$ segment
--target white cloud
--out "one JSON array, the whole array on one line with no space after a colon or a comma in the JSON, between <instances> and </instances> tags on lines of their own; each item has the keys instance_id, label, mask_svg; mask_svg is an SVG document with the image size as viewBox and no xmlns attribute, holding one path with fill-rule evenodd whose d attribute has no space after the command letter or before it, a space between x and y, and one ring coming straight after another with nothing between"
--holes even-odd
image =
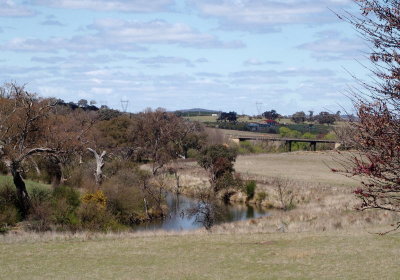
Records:
<instances>
[{"instance_id":1,"label":"white cloud","mask_svg":"<svg viewBox=\"0 0 400 280\"><path fill-rule=\"evenodd\" d=\"M302 76L309 77L324 77L333 76L336 74L332 70L326 69L318 69L298 68L290 68L278 71L276 70L271 70L249 71L242 71L234 72L229 75L232 77L275 77L283 77L281 78L294 77Z\"/></svg>"},{"instance_id":2,"label":"white cloud","mask_svg":"<svg viewBox=\"0 0 400 280\"><path fill-rule=\"evenodd\" d=\"M34 11L16 3L15 1L11 0L0 0L0 17L24 17L36 15Z\"/></svg>"},{"instance_id":3,"label":"white cloud","mask_svg":"<svg viewBox=\"0 0 400 280\"><path fill-rule=\"evenodd\" d=\"M315 25L328 22L337 21L336 16L327 8L336 9L347 7L353 1L347 0L282 0L278 1L264 0L191 0L194 6L205 16L211 16L219 18L221 23L224 28L229 28L244 29L250 32L269 32L278 31L282 25L291 24L308 24Z\"/></svg>"},{"instance_id":4,"label":"white cloud","mask_svg":"<svg viewBox=\"0 0 400 280\"><path fill-rule=\"evenodd\" d=\"M243 65L248 66L254 66L271 65L276 65L282 63L278 61L268 60L262 60L255 58L250 58L243 62Z\"/></svg>"},{"instance_id":5,"label":"white cloud","mask_svg":"<svg viewBox=\"0 0 400 280\"><path fill-rule=\"evenodd\" d=\"M358 37L354 38L348 38L341 36L338 32L334 31L325 31L317 34L317 38L315 41L303 44L297 48L310 51L313 57L318 60L324 60L326 61L342 59L360 59L365 52L366 54L367 47L365 43Z\"/></svg>"},{"instance_id":6,"label":"white cloud","mask_svg":"<svg viewBox=\"0 0 400 280\"><path fill-rule=\"evenodd\" d=\"M182 64L188 67L194 67L194 65L190 60L180 57L161 56L157 56L155 57L150 57L142 58L138 59L138 63L146 65L150 67L160 67L161 65L176 64Z\"/></svg>"},{"instance_id":7,"label":"white cloud","mask_svg":"<svg viewBox=\"0 0 400 280\"><path fill-rule=\"evenodd\" d=\"M80 52L104 49L117 50L142 51L147 49L142 45L157 44L175 44L183 47L206 48L241 48L245 45L239 41L235 41L225 42L212 35L200 32L183 23L170 23L160 20L145 22L110 19L96 20L92 25L88 26L87 30L92 32L92 34L82 35L69 38L54 37L46 40L31 38L15 38L0 46L0 49L13 51L40 52L56 52L63 49L76 52Z\"/></svg>"},{"instance_id":8,"label":"white cloud","mask_svg":"<svg viewBox=\"0 0 400 280\"><path fill-rule=\"evenodd\" d=\"M75 9L85 9L101 11L111 11L134 12L154 12L167 10L167 8L173 4L175 0L55 0L31 0L30 2L34 4L60 8Z\"/></svg>"},{"instance_id":9,"label":"white cloud","mask_svg":"<svg viewBox=\"0 0 400 280\"><path fill-rule=\"evenodd\" d=\"M110 19L103 19L95 22L91 27L97 31L100 36L123 43L155 43L178 44L184 46L190 46L210 48L214 47L219 48L232 48L243 47L243 43L238 41L228 42L223 42L214 36L212 35L200 32L183 23L169 23L163 20L156 20L147 22L129 21Z\"/></svg>"}]
</instances>

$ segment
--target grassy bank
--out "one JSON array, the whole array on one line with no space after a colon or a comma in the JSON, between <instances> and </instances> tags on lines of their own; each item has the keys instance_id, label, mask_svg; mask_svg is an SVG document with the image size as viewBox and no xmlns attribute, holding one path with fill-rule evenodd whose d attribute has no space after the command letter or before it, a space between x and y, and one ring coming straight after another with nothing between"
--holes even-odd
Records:
<instances>
[{"instance_id":1,"label":"grassy bank","mask_svg":"<svg viewBox=\"0 0 400 280\"><path fill-rule=\"evenodd\" d=\"M46 184L36 182L29 180L24 180L28 191L29 193L32 189L36 188L37 189L47 189L51 188L51 186ZM13 186L14 185L13 180L11 176L0 175L0 186L4 186L6 184Z\"/></svg>"},{"instance_id":2,"label":"grassy bank","mask_svg":"<svg viewBox=\"0 0 400 280\"><path fill-rule=\"evenodd\" d=\"M400 279L400 270L398 266L400 239L399 235L382 236L372 235L365 232L358 233L350 232L313 234L299 233L281 234L251 234L226 235L200 233L191 235L137 237L128 235L120 237L106 236L83 241L79 238L55 241L42 240L33 242L31 238L20 240L16 237L5 237L0 243L0 274L3 279L173 279Z\"/></svg>"},{"instance_id":3,"label":"grassy bank","mask_svg":"<svg viewBox=\"0 0 400 280\"><path fill-rule=\"evenodd\" d=\"M311 231L320 232L342 229L363 230L367 227L389 225L400 219L400 215L382 211L365 211L361 212L354 210L360 203L353 193L359 182L336 173L331 172L329 166L338 167L336 161L338 156L336 152L298 152L294 153L250 155L238 157L234 168L244 180L254 180L257 185L254 196L257 203L263 206L278 209L283 207L282 200L288 204L291 200L291 211L271 210L272 215L267 218L225 225L225 229L230 232L242 232L242 228L249 232L274 232L281 229L287 232L307 232ZM196 191L206 188L209 184L207 174L194 162L181 162L179 172L180 177L181 191L186 194L196 194ZM172 191L176 183L171 177L169 184ZM233 200L240 203L240 195L237 200L234 195ZM281 191L278 187L278 182L282 186Z\"/></svg>"},{"instance_id":4,"label":"grassy bank","mask_svg":"<svg viewBox=\"0 0 400 280\"><path fill-rule=\"evenodd\" d=\"M346 186L353 187L359 184L357 180L348 178L340 174L331 172L331 168L342 168L338 162L344 157L330 150L325 152L304 152L282 153L273 154L247 155L239 156L235 165L235 170L243 174L248 174L265 177L289 178L294 181L298 181L317 184L325 184L337 186Z\"/></svg>"}]
</instances>

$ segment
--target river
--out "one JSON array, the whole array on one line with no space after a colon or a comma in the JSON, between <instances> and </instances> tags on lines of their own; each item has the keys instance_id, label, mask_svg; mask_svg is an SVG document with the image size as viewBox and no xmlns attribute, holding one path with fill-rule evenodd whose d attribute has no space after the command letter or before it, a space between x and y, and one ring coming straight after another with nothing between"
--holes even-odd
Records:
<instances>
[{"instance_id":1,"label":"river","mask_svg":"<svg viewBox=\"0 0 400 280\"><path fill-rule=\"evenodd\" d=\"M147 231L160 230L173 231L192 230L200 228L204 226L202 215L189 215L188 212L192 209L207 205L198 202L198 200L192 199L182 195L177 195L167 192L166 199L169 211L164 219L156 220L135 226L134 229L140 231ZM268 212L264 209L259 207L248 205L234 205L220 202L216 205L212 205L212 209L216 209L217 214L213 215L214 219L213 224L218 224L262 217L268 215Z\"/></svg>"}]
</instances>

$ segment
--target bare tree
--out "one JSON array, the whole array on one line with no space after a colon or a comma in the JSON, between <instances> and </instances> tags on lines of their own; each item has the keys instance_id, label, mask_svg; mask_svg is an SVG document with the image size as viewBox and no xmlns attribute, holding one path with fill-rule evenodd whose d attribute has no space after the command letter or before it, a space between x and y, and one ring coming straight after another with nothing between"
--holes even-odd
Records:
<instances>
[{"instance_id":1,"label":"bare tree","mask_svg":"<svg viewBox=\"0 0 400 280\"><path fill-rule=\"evenodd\" d=\"M137 116L135 127L132 132L135 134L136 148L140 150L143 157L152 161L152 171L153 175L157 174L160 169L164 167L166 163L178 158L186 157L188 149L193 148L197 149L201 146L201 142L205 137L200 136L201 128L198 124L189 123L172 113L168 113L163 109L158 109L154 111L149 109Z\"/></svg>"},{"instance_id":2,"label":"bare tree","mask_svg":"<svg viewBox=\"0 0 400 280\"><path fill-rule=\"evenodd\" d=\"M26 186L22 176L22 163L27 159L32 156L40 154L57 154L57 146L48 141L47 120L55 104L48 100L39 98L34 94L26 92L23 87L11 83L4 86L2 90L3 96L0 100L0 159L5 162L11 172L16 189L19 201L19 205L22 216L26 216L30 205L30 201Z\"/></svg>"},{"instance_id":3,"label":"bare tree","mask_svg":"<svg viewBox=\"0 0 400 280\"><path fill-rule=\"evenodd\" d=\"M23 86L19 86L13 82L2 86L0 101L0 160L6 163L13 177L19 200L19 205L22 216L26 216L30 206L30 200L23 177L24 169L24 163L36 157L52 157L58 165L60 170L56 185L60 184L64 180L62 171L64 166L71 162L72 158L82 153L84 146L83 137L90 127L90 122L83 118L79 112L75 112L73 116L70 111L64 111L57 108L58 100L49 98L45 99L26 91Z\"/></svg>"},{"instance_id":4,"label":"bare tree","mask_svg":"<svg viewBox=\"0 0 400 280\"><path fill-rule=\"evenodd\" d=\"M296 196L296 195L291 185L293 185L293 182L291 182L287 179L279 178L277 178L272 181L272 184L275 189L277 195L277 199L281 205L281 209L285 210L285 211L293 209L295 207L294 200Z\"/></svg>"},{"instance_id":5,"label":"bare tree","mask_svg":"<svg viewBox=\"0 0 400 280\"><path fill-rule=\"evenodd\" d=\"M69 165L80 164L82 160L82 157L87 147L90 147L91 142L89 136L91 133L93 126L97 119L96 113L92 112L86 112L82 110L77 110L71 111L70 109L62 108L56 108L50 115L47 120L46 129L47 133L46 137L48 142L52 143L58 152L54 158L54 160L59 167L59 178L56 178L56 186L65 182L69 179L64 174L65 167Z\"/></svg>"},{"instance_id":6,"label":"bare tree","mask_svg":"<svg viewBox=\"0 0 400 280\"><path fill-rule=\"evenodd\" d=\"M96 169L94 174L96 183L96 185L101 185L101 184L103 180L103 168L105 163L104 162L104 157L105 157L107 153L106 151L102 151L101 154L97 153L97 151L91 148L86 148L94 155L96 162Z\"/></svg>"},{"instance_id":7,"label":"bare tree","mask_svg":"<svg viewBox=\"0 0 400 280\"><path fill-rule=\"evenodd\" d=\"M372 63L371 71L375 78L373 83L359 81L364 89L357 91L352 91L354 103L360 121L352 123L353 131L353 142L359 152L352 155L351 159L347 162L343 171L349 176L357 175L363 178L361 187L354 192L361 200L360 210L373 209L379 209L400 212L400 95L400 25L399 0L359 0L355 2L361 10L361 15L346 14L339 16L354 26L365 40L370 43L371 49L370 59ZM396 227L400 227L400 221Z\"/></svg>"}]
</instances>

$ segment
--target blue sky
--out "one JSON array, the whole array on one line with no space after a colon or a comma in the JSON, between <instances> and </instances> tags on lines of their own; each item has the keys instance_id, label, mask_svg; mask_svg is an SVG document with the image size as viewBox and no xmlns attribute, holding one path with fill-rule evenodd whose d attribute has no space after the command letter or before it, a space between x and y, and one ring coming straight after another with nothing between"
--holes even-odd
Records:
<instances>
[{"instance_id":1,"label":"blue sky","mask_svg":"<svg viewBox=\"0 0 400 280\"><path fill-rule=\"evenodd\" d=\"M250 114L273 109L283 114L312 110L318 112L324 110L335 111L352 108L344 93L355 83L349 72L363 78L366 74L362 64L368 62L365 57L368 48L351 26L340 21L332 12L355 11L355 4L349 0L171 0L0 0L0 70L2 82L14 81L43 96L51 96L70 101L76 101L82 98L120 109L122 100L129 100L129 111L137 112L149 107L161 107L171 110L192 108L196 107Z\"/></svg>"}]
</instances>

